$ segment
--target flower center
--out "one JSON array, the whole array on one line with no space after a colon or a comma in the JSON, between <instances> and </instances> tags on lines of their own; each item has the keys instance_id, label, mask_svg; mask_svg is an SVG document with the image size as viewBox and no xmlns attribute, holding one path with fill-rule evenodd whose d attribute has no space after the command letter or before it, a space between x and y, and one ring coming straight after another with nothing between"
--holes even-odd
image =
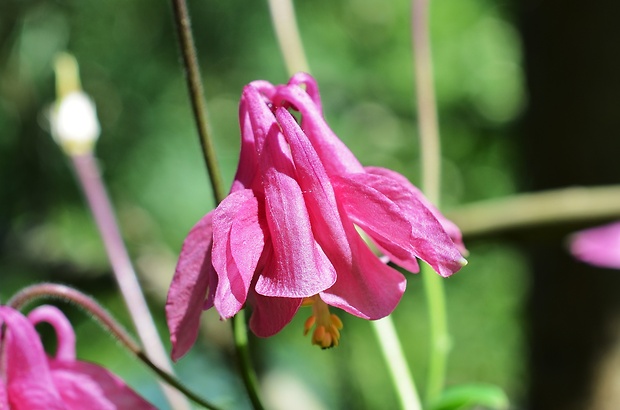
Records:
<instances>
[{"instance_id":1,"label":"flower center","mask_svg":"<svg viewBox=\"0 0 620 410\"><path fill-rule=\"evenodd\" d=\"M323 349L334 347L339 345L340 334L339 330L343 328L343 323L336 315L330 313L328 305L320 299L321 298L317 295L304 299L303 306L312 306L313 313L306 321L304 327L304 335L306 335L314 325L315 327L312 337L312 344L320 347Z\"/></svg>"}]
</instances>

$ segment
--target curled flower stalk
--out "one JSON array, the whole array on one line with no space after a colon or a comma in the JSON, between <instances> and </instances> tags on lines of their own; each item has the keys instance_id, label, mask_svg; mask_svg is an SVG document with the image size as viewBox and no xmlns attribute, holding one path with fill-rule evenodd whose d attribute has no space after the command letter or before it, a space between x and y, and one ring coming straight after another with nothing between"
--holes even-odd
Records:
<instances>
[{"instance_id":1,"label":"curled flower stalk","mask_svg":"<svg viewBox=\"0 0 620 410\"><path fill-rule=\"evenodd\" d=\"M339 343L340 322L328 313L330 306L367 320L381 319L391 313L401 298L407 284L403 275L380 260L370 249L356 229L362 229L380 250L395 263L413 272L419 271L417 258L427 261L440 276L449 276L461 268L465 262L455 242L460 243L457 230L452 237L448 233L454 227L402 175L384 168L364 167L330 129L323 117L317 84L309 74L300 73L292 77L288 84L276 86L264 81L256 81L245 87L240 104L241 148L239 166L230 193L216 209L206 215L190 232L184 243L168 296L166 311L173 349L172 356L177 360L190 349L198 335L198 321L202 310L215 307L222 319L231 318L247 305L251 307L250 328L257 336L268 337L277 333L290 322L303 303L312 301L314 322L325 329L313 332L313 342L324 348ZM299 123L290 111L296 112L302 117Z\"/></svg>"}]
</instances>

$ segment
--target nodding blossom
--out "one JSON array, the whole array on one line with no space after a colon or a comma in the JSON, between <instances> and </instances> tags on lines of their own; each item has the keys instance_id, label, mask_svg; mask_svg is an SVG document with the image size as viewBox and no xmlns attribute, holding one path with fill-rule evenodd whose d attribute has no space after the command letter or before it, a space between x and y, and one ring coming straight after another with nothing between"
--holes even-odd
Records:
<instances>
[{"instance_id":1,"label":"nodding blossom","mask_svg":"<svg viewBox=\"0 0 620 410\"><path fill-rule=\"evenodd\" d=\"M0 340L0 409L21 410L81 410L85 409L100 410L155 410L155 408L130 389L120 378L98 365L76 360L75 351L75 334L67 318L54 306L42 306L34 310L26 317L19 312L7 306L0 306L0 327L2 333ZM49 323L54 328L58 340L56 354L52 357L47 357L40 339L34 326L42 322Z\"/></svg>"},{"instance_id":2,"label":"nodding blossom","mask_svg":"<svg viewBox=\"0 0 620 410\"><path fill-rule=\"evenodd\" d=\"M620 269L620 222L609 224L580 231L572 235L570 242L570 249L573 256L582 261L596 266L616 269Z\"/></svg>"},{"instance_id":3,"label":"nodding blossom","mask_svg":"<svg viewBox=\"0 0 620 410\"><path fill-rule=\"evenodd\" d=\"M392 262L412 272L419 271L417 258L425 261L443 277L450 276L466 263L459 250L464 251L459 229L443 217L405 177L388 169L362 166L352 153L329 128L323 117L317 84L310 75L301 73L292 77L288 84L275 86L265 81L254 81L244 88L240 104L241 149L238 169L229 195L193 227L184 243L168 295L166 310L175 360L187 352L196 339L201 311L215 306L222 319L229 319L247 304L251 307L250 329L258 336L267 337L275 334L288 324L301 306L312 306L312 313L305 326L305 333L314 328L312 342L324 348L338 345L342 323L338 317L330 313L328 306L336 307L360 318L372 320L384 317L392 312L403 295L406 283L403 275L379 259L362 237L360 230Z\"/></svg>"}]
</instances>

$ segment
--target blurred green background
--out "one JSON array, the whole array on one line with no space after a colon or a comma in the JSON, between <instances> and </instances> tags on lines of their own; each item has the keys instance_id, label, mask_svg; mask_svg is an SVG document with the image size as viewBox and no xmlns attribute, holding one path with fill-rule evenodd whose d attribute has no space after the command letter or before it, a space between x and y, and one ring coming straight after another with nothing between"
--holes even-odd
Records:
<instances>
[{"instance_id":1,"label":"blurred green background","mask_svg":"<svg viewBox=\"0 0 620 410\"><path fill-rule=\"evenodd\" d=\"M48 110L54 96L53 58L59 51L70 51L80 63L83 88L96 101L102 131L97 153L130 253L140 273L165 341L168 337L162 313L165 294L183 238L194 223L214 206L188 101L169 4L145 0L93 2L69 0L2 0L0 7L0 279L0 301L5 301L22 286L41 281L65 282L94 295L129 328L130 324L110 274L103 248L68 163L49 135ZM432 41L443 145L443 205L446 210L463 203L508 195L516 191L515 124L526 105L521 46L508 2L484 0L434 0L432 7ZM328 123L364 164L391 167L419 183L419 162L410 40L409 1L346 0L335 1L296 2L299 25L313 75L318 79ZM514 247L493 241L479 241L470 245L469 266L445 282L453 341L447 383L481 382L498 384L517 404L524 398L526 383L522 314L527 277L522 255ZM252 339L252 350L268 401L280 409L391 409L398 404L369 323L338 312L345 324L340 347L322 352L301 335L306 314L303 309L288 327L272 339ZM219 160L227 183L233 179L239 146L237 104L243 85L255 79L286 83L287 76L264 1L190 1L190 8ZM227 323L220 323L215 312L207 312L203 337L190 354L176 365L182 380L212 401L236 409L249 407L236 372ZM166 408L150 373L76 309L60 304L77 328L79 357L101 363L120 375L160 408ZM420 276L409 275L408 291L394 316L420 391L424 391L428 338L424 297Z\"/></svg>"}]
</instances>

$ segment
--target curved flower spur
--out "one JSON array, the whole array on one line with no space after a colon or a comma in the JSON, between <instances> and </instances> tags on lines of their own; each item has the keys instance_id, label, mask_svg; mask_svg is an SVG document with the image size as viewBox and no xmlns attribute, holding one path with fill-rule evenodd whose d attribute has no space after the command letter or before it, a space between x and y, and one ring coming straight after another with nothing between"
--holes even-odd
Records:
<instances>
[{"instance_id":1,"label":"curved flower spur","mask_svg":"<svg viewBox=\"0 0 620 410\"><path fill-rule=\"evenodd\" d=\"M306 333L314 326L312 342L324 348L338 345L342 322L329 312L328 304L364 319L375 320L391 314L401 298L406 285L404 276L380 260L369 248L355 228L361 229L392 262L412 272L419 271L417 257L426 262L442 276L448 277L467 263L460 252L465 252L458 228L442 216L405 177L388 169L363 166L330 129L323 118L317 84L309 74L299 73L292 77L288 84L276 86L264 81L256 81L245 86L240 105L241 147L239 166L229 195L216 209L210 212L193 227L184 243L167 299L166 312L173 348L172 357L176 360L186 353L197 339L200 311L215 306L222 319L232 318L247 303L253 308L249 327L259 337L273 336L290 322L301 305L311 305L314 311L304 327ZM301 115L300 125L288 110L298 111Z\"/></svg>"}]
</instances>

